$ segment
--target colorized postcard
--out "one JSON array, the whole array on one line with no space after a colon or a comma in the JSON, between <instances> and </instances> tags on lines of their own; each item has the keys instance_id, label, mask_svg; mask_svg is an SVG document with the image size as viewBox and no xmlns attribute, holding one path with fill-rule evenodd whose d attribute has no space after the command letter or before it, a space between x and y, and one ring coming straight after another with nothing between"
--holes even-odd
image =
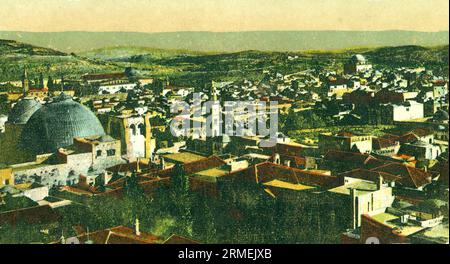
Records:
<instances>
[{"instance_id":1,"label":"colorized postcard","mask_svg":"<svg viewBox=\"0 0 450 264\"><path fill-rule=\"evenodd\" d=\"M449 2L445 0L106 0L0 0L0 249L2 244L232 244L449 244L449 88ZM179 259L271 259L270 249L238 248L220 253L192 251L187 246L185 251L176 252Z\"/></svg>"}]
</instances>

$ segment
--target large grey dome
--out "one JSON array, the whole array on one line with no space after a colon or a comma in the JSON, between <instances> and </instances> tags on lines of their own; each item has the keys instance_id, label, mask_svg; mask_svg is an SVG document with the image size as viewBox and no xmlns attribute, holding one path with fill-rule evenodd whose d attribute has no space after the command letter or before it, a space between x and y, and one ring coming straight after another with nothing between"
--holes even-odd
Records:
<instances>
[{"instance_id":1,"label":"large grey dome","mask_svg":"<svg viewBox=\"0 0 450 264\"><path fill-rule=\"evenodd\" d=\"M71 97L61 94L50 103L42 107L32 115L26 126L22 135L22 142L24 147L36 153L52 152L62 147L72 146L74 137L85 137L105 134L103 127L93 112L86 107L72 100Z\"/></svg>"},{"instance_id":2,"label":"large grey dome","mask_svg":"<svg viewBox=\"0 0 450 264\"><path fill-rule=\"evenodd\" d=\"M32 98L23 98L15 104L16 105L12 108L10 113L8 117L8 123L17 124L26 124L30 118L36 111L42 107L42 106L36 99Z\"/></svg>"}]
</instances>

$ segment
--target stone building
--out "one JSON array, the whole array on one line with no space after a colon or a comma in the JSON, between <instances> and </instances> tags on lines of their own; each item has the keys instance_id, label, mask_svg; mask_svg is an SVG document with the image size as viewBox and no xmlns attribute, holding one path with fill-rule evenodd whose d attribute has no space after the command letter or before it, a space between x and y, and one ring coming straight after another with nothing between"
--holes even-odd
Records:
<instances>
[{"instance_id":1,"label":"stone building","mask_svg":"<svg viewBox=\"0 0 450 264\"><path fill-rule=\"evenodd\" d=\"M126 110L119 113L111 113L100 117L108 134L121 140L121 154L125 156L125 158L131 162L135 161L139 158L149 161L152 157L155 147L155 140L152 138L150 120L150 113L140 114L136 113L131 110Z\"/></svg>"},{"instance_id":2,"label":"stone building","mask_svg":"<svg viewBox=\"0 0 450 264\"><path fill-rule=\"evenodd\" d=\"M329 150L354 151L358 151L361 153L370 153L372 150L372 136L368 135L357 135L352 133L342 132L335 135L331 135L319 134L319 150L321 153L325 153Z\"/></svg>"},{"instance_id":3,"label":"stone building","mask_svg":"<svg viewBox=\"0 0 450 264\"><path fill-rule=\"evenodd\" d=\"M36 160L33 162L11 165L16 183L27 183L32 182L51 187L77 184L79 179L79 175L94 171L103 171L107 168L115 165L124 163L125 161L121 159L120 152L120 141L104 135L100 136L81 138L75 138L73 146L69 148L60 148L54 153L44 154L36 156Z\"/></svg>"},{"instance_id":4,"label":"stone building","mask_svg":"<svg viewBox=\"0 0 450 264\"><path fill-rule=\"evenodd\" d=\"M357 74L366 72L372 70L372 65L368 62L364 56L360 54L357 54L352 56L348 63L344 66L344 72L348 74Z\"/></svg>"}]
</instances>

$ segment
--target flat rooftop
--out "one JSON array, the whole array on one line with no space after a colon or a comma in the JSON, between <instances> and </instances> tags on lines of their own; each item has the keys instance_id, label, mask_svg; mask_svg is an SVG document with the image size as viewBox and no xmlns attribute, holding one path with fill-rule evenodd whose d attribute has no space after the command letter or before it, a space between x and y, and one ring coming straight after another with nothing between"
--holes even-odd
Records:
<instances>
[{"instance_id":1,"label":"flat rooftop","mask_svg":"<svg viewBox=\"0 0 450 264\"><path fill-rule=\"evenodd\" d=\"M311 186L300 184L295 184L275 179L275 180L270 181L262 184L269 187L273 187L286 189L298 191L313 189L316 188Z\"/></svg>"},{"instance_id":2,"label":"flat rooftop","mask_svg":"<svg viewBox=\"0 0 450 264\"><path fill-rule=\"evenodd\" d=\"M175 162L182 163L189 163L204 159L205 157L200 155L188 152L182 152L178 153L174 153L172 154L163 155L164 158Z\"/></svg>"},{"instance_id":3,"label":"flat rooftop","mask_svg":"<svg viewBox=\"0 0 450 264\"><path fill-rule=\"evenodd\" d=\"M388 226L393 229L396 234L404 236L410 236L427 228L414 224L410 222L406 224L401 224L400 219L400 217L392 214L386 213L382 213L371 216L372 219L378 222Z\"/></svg>"},{"instance_id":4,"label":"flat rooftop","mask_svg":"<svg viewBox=\"0 0 450 264\"><path fill-rule=\"evenodd\" d=\"M228 174L228 171L217 168L214 168L202 171L201 171L195 174L195 178L210 182L216 182L217 180L217 178L224 176Z\"/></svg>"},{"instance_id":5,"label":"flat rooftop","mask_svg":"<svg viewBox=\"0 0 450 264\"><path fill-rule=\"evenodd\" d=\"M373 182L364 180L359 180L354 182L350 183L337 187L336 187L329 190L327 191L338 194L350 195L350 190L355 188L356 194L363 194L378 190L377 189L377 184Z\"/></svg>"}]
</instances>

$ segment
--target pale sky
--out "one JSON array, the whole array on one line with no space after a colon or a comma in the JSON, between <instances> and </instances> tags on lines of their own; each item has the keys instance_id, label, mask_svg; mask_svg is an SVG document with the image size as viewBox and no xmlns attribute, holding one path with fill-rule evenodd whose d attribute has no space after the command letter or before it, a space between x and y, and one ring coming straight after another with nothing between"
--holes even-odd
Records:
<instances>
[{"instance_id":1,"label":"pale sky","mask_svg":"<svg viewBox=\"0 0 450 264\"><path fill-rule=\"evenodd\" d=\"M0 0L0 30L21 31L121 31L149 32L198 31L247 31L270 30L392 30L442 31L449 29L449 0L443 0Z\"/></svg>"}]
</instances>

